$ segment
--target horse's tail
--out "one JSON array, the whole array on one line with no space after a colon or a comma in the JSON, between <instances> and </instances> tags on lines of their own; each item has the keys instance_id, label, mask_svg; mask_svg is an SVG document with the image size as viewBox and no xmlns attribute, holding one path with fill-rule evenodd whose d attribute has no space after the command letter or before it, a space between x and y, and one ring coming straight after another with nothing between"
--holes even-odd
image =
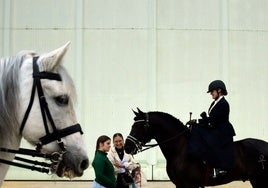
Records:
<instances>
[{"instance_id":1,"label":"horse's tail","mask_svg":"<svg viewBox=\"0 0 268 188\"><path fill-rule=\"evenodd\" d=\"M240 148L243 165L249 177L253 175L255 176L259 174L267 174L267 178L268 176L268 142L266 142L262 140L250 138L246 138L248 139L241 140L236 143L240 145Z\"/></svg>"}]
</instances>

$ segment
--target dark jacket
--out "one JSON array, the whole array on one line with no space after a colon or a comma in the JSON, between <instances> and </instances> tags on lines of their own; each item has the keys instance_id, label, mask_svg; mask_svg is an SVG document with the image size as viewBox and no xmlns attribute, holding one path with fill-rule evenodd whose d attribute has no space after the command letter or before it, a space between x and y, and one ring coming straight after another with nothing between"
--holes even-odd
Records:
<instances>
[{"instance_id":1,"label":"dark jacket","mask_svg":"<svg viewBox=\"0 0 268 188\"><path fill-rule=\"evenodd\" d=\"M204 120L207 125L212 128L216 130L215 131L220 133L223 136L220 136L226 138L235 136L235 132L232 125L229 121L229 114L230 110L229 105L225 98L223 97L222 97L219 102L212 108L212 107L214 103L214 101L211 105L209 109L209 118L208 116L206 120ZM210 112L211 107L212 109Z\"/></svg>"},{"instance_id":2,"label":"dark jacket","mask_svg":"<svg viewBox=\"0 0 268 188\"><path fill-rule=\"evenodd\" d=\"M235 132L232 125L229 121L229 113L230 111L228 103L223 96L219 102L215 105L209 113L209 116L200 120L200 124L198 124L192 127L191 137L189 144L189 151L194 155L203 160L207 162L214 167L226 168L232 168L233 164L233 136L235 136ZM209 109L213 106L214 103L212 103Z\"/></svg>"},{"instance_id":3,"label":"dark jacket","mask_svg":"<svg viewBox=\"0 0 268 188\"><path fill-rule=\"evenodd\" d=\"M107 153L97 150L95 154L94 161L93 159L92 165L94 169L96 178L94 180L103 186L109 188L115 188L116 186L116 179L114 173L114 169L112 164L109 160L107 156Z\"/></svg>"}]
</instances>

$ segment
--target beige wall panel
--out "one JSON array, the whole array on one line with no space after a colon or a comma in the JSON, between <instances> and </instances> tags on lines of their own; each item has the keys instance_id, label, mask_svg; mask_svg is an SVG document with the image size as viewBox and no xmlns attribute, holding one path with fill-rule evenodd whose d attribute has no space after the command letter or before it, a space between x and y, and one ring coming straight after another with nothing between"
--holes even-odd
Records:
<instances>
[{"instance_id":1,"label":"beige wall panel","mask_svg":"<svg viewBox=\"0 0 268 188\"><path fill-rule=\"evenodd\" d=\"M94 156L95 144L97 137L102 134L106 134L111 137L115 132L120 132L126 137L133 122L134 115L131 109L138 107L144 108L150 100L147 92L148 84L147 55L147 33L144 31L136 31L130 30L116 31L110 30L96 31L91 31L85 32L85 59L84 70L86 70L84 77L86 81L83 84L84 97L83 106L83 114L84 120L87 124L87 140L90 150L90 157L92 160Z\"/></svg>"},{"instance_id":2,"label":"beige wall panel","mask_svg":"<svg viewBox=\"0 0 268 188\"><path fill-rule=\"evenodd\" d=\"M68 2L64 0L56 0L58 1L50 0L44 0L46 1L40 0L12 0L12 8L11 12L12 16L12 26L14 29L18 29L22 28L26 29L41 28L46 30L48 29L55 28L62 29L60 28L72 29L76 26L75 21L76 16L75 9L77 0L68 0Z\"/></svg>"},{"instance_id":3,"label":"beige wall panel","mask_svg":"<svg viewBox=\"0 0 268 188\"><path fill-rule=\"evenodd\" d=\"M267 0L258 0L254 1L250 0L231 0L233 1L229 1L230 5L229 14L229 18L230 24L229 28L232 30L250 30L255 31L259 30L263 31L268 29L268 18L267 14L268 6Z\"/></svg>"},{"instance_id":4,"label":"beige wall panel","mask_svg":"<svg viewBox=\"0 0 268 188\"><path fill-rule=\"evenodd\" d=\"M208 83L212 80L222 78L221 67L219 62L221 62L220 55L220 49L222 51L220 33L216 31L191 31L167 30L167 31L158 31L158 44L157 55L158 59L157 86L157 105L159 109L169 112L185 122L189 120L189 112L193 112L193 118L199 118L199 114L203 111L207 111L208 108L211 102L210 96L206 92Z\"/></svg>"},{"instance_id":5,"label":"beige wall panel","mask_svg":"<svg viewBox=\"0 0 268 188\"><path fill-rule=\"evenodd\" d=\"M0 44L3 44L3 32L4 31L0 30ZM0 45L0 54L3 54L3 47L4 46Z\"/></svg>"},{"instance_id":6,"label":"beige wall panel","mask_svg":"<svg viewBox=\"0 0 268 188\"><path fill-rule=\"evenodd\" d=\"M0 9L1 13L0 14L1 16L0 21L1 35L0 37L2 42L1 43L0 48L0 52L2 56L8 56L9 54L8 55L10 48L10 44L9 44L11 28L10 23L11 15L10 17L11 2L9 1L2 1L4 0L0 1Z\"/></svg>"},{"instance_id":7,"label":"beige wall panel","mask_svg":"<svg viewBox=\"0 0 268 188\"><path fill-rule=\"evenodd\" d=\"M1 16L0 21L0 25L2 29L4 24L5 14L4 7L5 5L3 0L0 1L0 7L1 13L0 14Z\"/></svg>"},{"instance_id":8,"label":"beige wall panel","mask_svg":"<svg viewBox=\"0 0 268 188\"><path fill-rule=\"evenodd\" d=\"M220 0L204 0L200 1L192 0L160 0L156 1L157 7L157 27L161 29L167 29L165 28L176 29L181 29L185 30L192 29L200 29L204 30L211 29L218 29L220 24L221 2Z\"/></svg>"},{"instance_id":9,"label":"beige wall panel","mask_svg":"<svg viewBox=\"0 0 268 188\"><path fill-rule=\"evenodd\" d=\"M142 29L148 27L148 9L150 4L150 0L86 0L84 8L85 12L85 24L84 22L86 28L112 28L116 29L123 28L140 28Z\"/></svg>"},{"instance_id":10,"label":"beige wall panel","mask_svg":"<svg viewBox=\"0 0 268 188\"><path fill-rule=\"evenodd\" d=\"M231 32L230 35L230 57L230 79L229 77L230 85L230 101L232 105L231 117L236 128L237 138L253 137L263 139L267 141L268 135L267 123L268 119L267 115L268 111L267 92L268 92L267 85L268 79L267 70L268 66L267 62L268 56L267 52L268 36L267 32Z\"/></svg>"}]
</instances>

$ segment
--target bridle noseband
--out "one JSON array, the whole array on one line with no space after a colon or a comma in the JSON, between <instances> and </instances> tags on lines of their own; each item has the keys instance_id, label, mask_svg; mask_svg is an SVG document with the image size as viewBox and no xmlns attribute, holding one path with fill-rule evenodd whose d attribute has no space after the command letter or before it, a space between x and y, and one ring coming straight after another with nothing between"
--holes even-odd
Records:
<instances>
[{"instance_id":1,"label":"bridle noseband","mask_svg":"<svg viewBox=\"0 0 268 188\"><path fill-rule=\"evenodd\" d=\"M0 148L0 152L17 153L15 154L29 155L35 157L40 157L45 158L51 160L52 164L49 164L41 162L24 159L19 157L15 157L15 159L28 163L32 163L35 165L39 165L43 167L50 167L49 169L25 165L23 164L5 160L0 158L0 163L4 163L20 167L47 173L50 171L53 173L55 173L65 151L65 147L62 138L75 133L79 132L83 134L80 124L76 124L60 130L57 129L50 112L46 100L41 83L41 79L47 79L51 80L62 81L60 74L49 72L40 72L38 66L37 61L39 57L33 57L33 83L31 95L30 99L29 104L25 113L20 129L21 136L32 107L34 101L35 95L35 91L37 90L40 107L41 112L45 130L46 131L46 135L40 138L38 143L36 145L36 150L26 149L21 148L18 150L9 149L5 148ZM41 152L42 146L52 142L56 140L61 151L50 154L42 154ZM49 121L52 128L52 134L49 130L48 121Z\"/></svg>"},{"instance_id":2,"label":"bridle noseband","mask_svg":"<svg viewBox=\"0 0 268 188\"><path fill-rule=\"evenodd\" d=\"M138 139L131 135L128 135L126 139L127 140L131 141L135 146L135 149L139 152L141 152L151 148L160 145L158 144L150 144L146 145L143 141L139 141ZM151 127L149 123L149 115L150 114L146 113L146 118L144 119L137 120L133 123L135 124L141 122L145 122L145 124L143 125L145 128L145 133L143 134L148 134L149 128ZM141 149L144 147L146 147L145 149Z\"/></svg>"},{"instance_id":3,"label":"bridle noseband","mask_svg":"<svg viewBox=\"0 0 268 188\"><path fill-rule=\"evenodd\" d=\"M127 138L127 140L131 141L135 146L138 151L141 151L143 146L145 146L145 143L138 140L138 139L131 135L128 135ZM134 124L140 122L144 122L147 120L138 120L134 122ZM149 127L149 125L147 121L146 124L143 126Z\"/></svg>"}]
</instances>

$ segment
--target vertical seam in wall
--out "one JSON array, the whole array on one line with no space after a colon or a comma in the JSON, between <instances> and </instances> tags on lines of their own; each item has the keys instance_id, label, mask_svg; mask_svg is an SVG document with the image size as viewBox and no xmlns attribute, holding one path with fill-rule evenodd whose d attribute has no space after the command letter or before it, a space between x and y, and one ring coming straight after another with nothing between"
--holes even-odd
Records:
<instances>
[{"instance_id":1,"label":"vertical seam in wall","mask_svg":"<svg viewBox=\"0 0 268 188\"><path fill-rule=\"evenodd\" d=\"M77 116L78 120L80 120L83 126L85 124L84 119L82 102L84 97L83 86L84 82L83 81L83 74L84 50L84 42L83 44L84 38L83 26L84 18L84 8L83 10L84 4L84 0L77 0L76 3L76 26L75 35L76 45L75 43L76 51L76 57L75 68L76 84L74 84L78 87L76 88L78 96L78 112Z\"/></svg>"},{"instance_id":2,"label":"vertical seam in wall","mask_svg":"<svg viewBox=\"0 0 268 188\"><path fill-rule=\"evenodd\" d=\"M158 0L148 0L148 25L147 38L148 36L147 43L147 49L148 53L147 60L148 81L147 94L147 101L148 99L147 107L151 110L156 108L156 96L157 94L156 89L157 85L156 81L157 61L157 42L156 37L157 39L156 32L156 5L156 1Z\"/></svg>"},{"instance_id":3,"label":"vertical seam in wall","mask_svg":"<svg viewBox=\"0 0 268 188\"><path fill-rule=\"evenodd\" d=\"M155 95L154 108L157 108L158 104L157 105L158 98L157 100L158 96L157 87L159 85L157 85L158 65L158 31L157 27L158 29L157 19L158 13L158 9L157 4L158 0L153 0L155 1L154 8L155 9L154 14L155 14L154 19L154 23L155 27L154 28L155 33L154 40L155 38L154 50L155 54L153 55L155 55L154 64L155 64L154 69L154 77L155 91Z\"/></svg>"},{"instance_id":4,"label":"vertical seam in wall","mask_svg":"<svg viewBox=\"0 0 268 188\"><path fill-rule=\"evenodd\" d=\"M147 92L147 107L149 111L153 111L156 107L157 95L157 46L157 11L156 13L157 7L157 0L148 0L147 8L148 14L147 22L148 26L147 37L147 71L148 75ZM151 173L151 180L153 180L154 174L154 166L157 162L156 152L156 148L154 148L147 152L147 161L151 166L152 164ZM150 179L149 176L148 179Z\"/></svg>"},{"instance_id":5,"label":"vertical seam in wall","mask_svg":"<svg viewBox=\"0 0 268 188\"><path fill-rule=\"evenodd\" d=\"M10 46L11 39L10 41L11 32L10 34L11 22L11 1L9 0L5 0L1 3L3 3L3 8L2 12L3 18L2 16L3 22L3 31L2 35L3 39L2 48L2 52L3 56L8 56L10 53Z\"/></svg>"},{"instance_id":6,"label":"vertical seam in wall","mask_svg":"<svg viewBox=\"0 0 268 188\"><path fill-rule=\"evenodd\" d=\"M220 22L221 26L220 33L221 31L220 38L220 49L219 47L220 53L219 51L220 57L220 62L219 60L220 66L219 64L220 72L221 76L224 81L228 82L229 76L229 65L230 61L229 52L229 0L222 0L220 5L221 7L221 15L220 13L221 18Z\"/></svg>"}]
</instances>

